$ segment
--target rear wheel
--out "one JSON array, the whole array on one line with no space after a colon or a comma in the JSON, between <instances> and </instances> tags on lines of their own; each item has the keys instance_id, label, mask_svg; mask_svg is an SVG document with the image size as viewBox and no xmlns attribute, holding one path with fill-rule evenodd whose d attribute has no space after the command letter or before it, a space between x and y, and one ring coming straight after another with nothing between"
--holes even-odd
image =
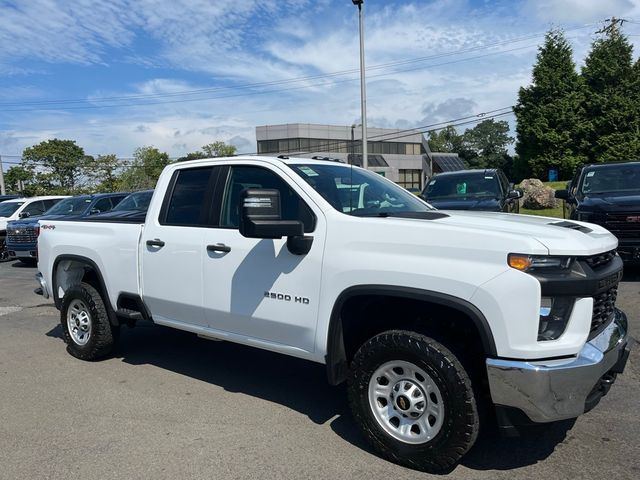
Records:
<instances>
[{"instance_id":1,"label":"rear wheel","mask_svg":"<svg viewBox=\"0 0 640 480\"><path fill-rule=\"evenodd\" d=\"M64 294L61 311L61 321L64 339L67 344L67 350L71 355L84 360L95 360L110 354L113 348L117 330L111 327L105 305L98 291L89 284L82 283L68 289Z\"/></svg>"},{"instance_id":2,"label":"rear wheel","mask_svg":"<svg viewBox=\"0 0 640 480\"><path fill-rule=\"evenodd\" d=\"M426 336L407 331L388 331L373 337L358 350L353 360L348 384L349 402L355 418L360 427L375 449L388 459L408 467L430 472L441 472L453 468L476 440L479 428L479 419L472 387L468 375L456 357L441 344Z\"/></svg>"}]
</instances>

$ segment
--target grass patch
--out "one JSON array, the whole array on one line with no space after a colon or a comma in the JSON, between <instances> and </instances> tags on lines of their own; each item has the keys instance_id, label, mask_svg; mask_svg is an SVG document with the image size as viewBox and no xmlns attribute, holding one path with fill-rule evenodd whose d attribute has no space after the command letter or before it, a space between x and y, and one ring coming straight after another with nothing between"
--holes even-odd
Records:
<instances>
[{"instance_id":1,"label":"grass patch","mask_svg":"<svg viewBox=\"0 0 640 480\"><path fill-rule=\"evenodd\" d=\"M555 190L561 190L566 188L566 185L568 181L557 181L555 182L543 182L545 186L551 187Z\"/></svg>"},{"instance_id":2,"label":"grass patch","mask_svg":"<svg viewBox=\"0 0 640 480\"><path fill-rule=\"evenodd\" d=\"M562 205L556 208L536 210L520 208L520 214L543 216L559 218L563 218L563 209Z\"/></svg>"}]
</instances>

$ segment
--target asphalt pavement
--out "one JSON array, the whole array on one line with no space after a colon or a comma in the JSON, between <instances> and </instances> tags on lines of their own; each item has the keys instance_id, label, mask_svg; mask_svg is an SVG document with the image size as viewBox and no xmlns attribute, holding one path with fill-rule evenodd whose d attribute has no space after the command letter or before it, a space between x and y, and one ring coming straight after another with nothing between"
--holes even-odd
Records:
<instances>
[{"instance_id":1,"label":"asphalt pavement","mask_svg":"<svg viewBox=\"0 0 640 480\"><path fill-rule=\"evenodd\" d=\"M298 479L379 479L431 478L426 474L406 469L378 458L362 439L349 414L344 388L328 386L323 366L240 345L204 340L190 334L145 323L133 329L123 329L117 352L110 358L97 362L82 362L65 353L58 313L49 301L34 294L36 269L13 262L0 264L0 479L245 479L285 478ZM445 478L466 479L623 479L640 478L640 348L634 348L626 370L595 410L575 420L529 429L519 438L504 439L490 432L483 434L461 465ZM640 270L629 270L620 286L618 304L629 316L631 334L640 336Z\"/></svg>"}]
</instances>

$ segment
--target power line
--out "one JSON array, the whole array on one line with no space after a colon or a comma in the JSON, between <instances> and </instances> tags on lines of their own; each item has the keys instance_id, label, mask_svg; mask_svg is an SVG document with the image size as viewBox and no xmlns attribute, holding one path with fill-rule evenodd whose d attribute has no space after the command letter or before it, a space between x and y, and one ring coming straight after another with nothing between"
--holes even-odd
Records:
<instances>
[{"instance_id":1,"label":"power line","mask_svg":"<svg viewBox=\"0 0 640 480\"><path fill-rule=\"evenodd\" d=\"M414 135L427 133L447 128L450 126L457 126L484 120L495 118L499 116L511 114L513 107L509 106L467 116L426 125L387 133L370 136L367 137L367 141L375 140L384 141L390 141L408 137ZM324 143L322 143L314 147L313 151L320 152L329 152L334 148L338 148L346 143L350 143L350 140L331 140ZM284 150L279 149L277 153L290 153L297 150L288 149ZM464 122L464 120L478 119L470 122ZM442 128L436 129L432 128L442 126ZM358 139L359 143L362 140Z\"/></svg>"},{"instance_id":2,"label":"power line","mask_svg":"<svg viewBox=\"0 0 640 480\"><path fill-rule=\"evenodd\" d=\"M452 126L452 127L468 125L486 120L492 119L511 114L513 106L509 106L454 119L408 129L398 130L392 133L380 134L368 137L368 140L377 139L384 141L396 140L418 134L422 134L439 131ZM317 151L324 151L318 149L326 147L328 152L330 147L334 147L347 140L342 140L338 141L329 141L325 144L320 144ZM3 161L4 164L22 165L22 161ZM21 159L22 157L18 155L2 155L3 158L16 158ZM125 168L131 167L131 162L122 162L121 165ZM133 157L118 157L118 159L125 160L134 160ZM237 155L255 155L256 152L242 153ZM277 153L289 153L289 151L282 150ZM171 161L181 157L170 157Z\"/></svg>"},{"instance_id":3,"label":"power line","mask_svg":"<svg viewBox=\"0 0 640 480\"><path fill-rule=\"evenodd\" d=\"M230 89L242 89L293 83L348 74L359 73L358 68L350 69L322 74L271 81L246 84L235 86L221 86L175 92L105 97L89 100L85 98L20 102L0 102L0 106L44 105L49 104L82 103L90 102L126 100L146 98L159 98L188 95L196 95ZM468 53L536 38L547 32L537 32L525 36L512 38L473 47L432 55L367 66L366 71L377 70L402 65L426 61L461 54ZM596 22L566 29L564 31L571 31L583 29L596 25Z\"/></svg>"},{"instance_id":4,"label":"power line","mask_svg":"<svg viewBox=\"0 0 640 480\"><path fill-rule=\"evenodd\" d=\"M166 101L123 104L99 105L76 106L61 108L53 107L41 108L6 109L2 112L52 111L63 110L65 111L110 108L121 108L137 106L146 106L193 102L195 101L214 100L229 98L260 95L305 89L327 85L333 85L350 82L359 81L358 77L348 79L324 82L301 86L252 92L247 92L235 94L203 98L172 100ZM538 45L525 45L527 46L513 48L499 52L490 53L461 59L418 67L398 70L386 73L370 75L368 78L377 78L409 72L469 61L505 53L536 47Z\"/></svg>"}]
</instances>

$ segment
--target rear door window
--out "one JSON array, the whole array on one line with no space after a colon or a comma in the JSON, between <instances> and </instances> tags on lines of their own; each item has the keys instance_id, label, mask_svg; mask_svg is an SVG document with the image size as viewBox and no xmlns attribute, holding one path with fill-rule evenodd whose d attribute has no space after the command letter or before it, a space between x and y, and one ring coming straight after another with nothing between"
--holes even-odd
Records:
<instances>
[{"instance_id":1,"label":"rear door window","mask_svg":"<svg viewBox=\"0 0 640 480\"><path fill-rule=\"evenodd\" d=\"M173 187L170 191L170 197L165 202L165 206L161 215L161 224L165 225L186 226L207 226L208 206L210 195L210 179L214 167L186 169L177 171L174 175Z\"/></svg>"},{"instance_id":2,"label":"rear door window","mask_svg":"<svg viewBox=\"0 0 640 480\"><path fill-rule=\"evenodd\" d=\"M41 215L45 210L44 203L41 201L35 201L27 205L21 213L27 213L31 216Z\"/></svg>"}]
</instances>

